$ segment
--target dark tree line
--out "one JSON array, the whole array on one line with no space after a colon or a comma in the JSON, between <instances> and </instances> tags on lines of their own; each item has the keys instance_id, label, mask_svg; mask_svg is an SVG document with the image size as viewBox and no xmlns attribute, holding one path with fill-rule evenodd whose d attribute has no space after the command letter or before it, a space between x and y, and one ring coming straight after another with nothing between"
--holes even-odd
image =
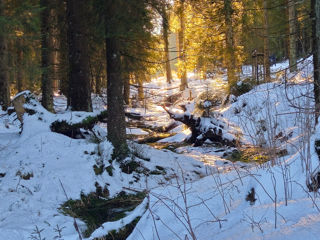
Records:
<instances>
[{"instance_id":1,"label":"dark tree line","mask_svg":"<svg viewBox=\"0 0 320 240\"><path fill-rule=\"evenodd\" d=\"M269 55L276 51L281 57L285 56L290 59L290 71L295 71L297 59L312 53L314 58L314 69L316 109L317 117L320 111L320 77L319 70L320 61L319 38L320 34L319 1L304 2L280 0L276 7L273 0L245 0L236 2L228 0L213 1L201 0L177 0L172 2L168 0L32 0L0 0L0 103L5 110L10 104L10 85L15 84L14 92L28 88L33 91L39 89L42 94L42 106L53 112L53 92L57 90L66 95L68 100L68 107L76 111L92 111L91 92L100 94L102 87L107 87L108 115L108 137L115 147L117 156L124 157L128 149L126 143L124 104L129 104L130 84L138 85L139 97L143 99L142 82L147 80L151 70L163 68L168 84L172 79L170 57L169 36L174 30L176 37L177 73L181 81L181 90L187 89L187 70L208 71L221 67L226 68L229 85L235 85L242 64L249 63L252 49L262 49L266 80L270 79L270 68ZM161 32L157 37L154 33L156 19L159 20ZM312 45L310 42L308 32L312 32ZM192 20L192 16L196 16L194 24ZM312 31L309 24L312 19ZM312 17L308 16L310 10Z\"/></svg>"},{"instance_id":2,"label":"dark tree line","mask_svg":"<svg viewBox=\"0 0 320 240\"><path fill-rule=\"evenodd\" d=\"M120 0L116 1L108 0L87 1L83 0L67 0L63 1L55 0L28 0L24 3L36 10L33 15L26 10L31 17L28 21L39 27L32 32L40 54L39 65L41 82L42 104L48 111L53 111L53 92L58 89L67 96L69 108L74 111L92 111L91 93L94 91L100 94L104 75L107 81L108 123L108 138L113 144L115 148L115 155L121 158L125 156L127 152L124 105L124 99L128 103L129 91L129 80L141 82L141 78L149 68L148 62L143 60L150 58L151 54L147 47L154 38L151 33L154 27L151 21L155 10L155 7L161 2L145 0L141 1L135 0L130 1ZM0 33L0 103L4 109L10 105L9 73L8 46L9 40L17 43L17 61L22 65L26 55L22 46L26 41L29 28L23 28L20 24L11 26L10 12L24 2L20 0L15 4L8 0L0 0L0 22L2 26ZM24 83L25 75L22 71L17 71L17 90L21 91L28 85ZM14 38L11 34L19 32Z\"/></svg>"}]
</instances>

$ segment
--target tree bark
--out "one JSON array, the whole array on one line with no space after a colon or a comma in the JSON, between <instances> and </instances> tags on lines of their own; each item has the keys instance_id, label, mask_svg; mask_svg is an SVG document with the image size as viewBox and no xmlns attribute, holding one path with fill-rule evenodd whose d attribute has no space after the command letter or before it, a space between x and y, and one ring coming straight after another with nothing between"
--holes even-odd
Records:
<instances>
[{"instance_id":1,"label":"tree bark","mask_svg":"<svg viewBox=\"0 0 320 240\"><path fill-rule=\"evenodd\" d=\"M115 148L114 155L115 153L116 158L122 159L126 156L127 152L126 133L126 127L124 109L123 89L124 83L122 76L121 69L121 57L119 49L119 40L115 38L106 38L107 52L107 92L108 112L108 116L113 116L108 118L107 128L108 130L108 138L111 142Z\"/></svg>"},{"instance_id":2,"label":"tree bark","mask_svg":"<svg viewBox=\"0 0 320 240\"><path fill-rule=\"evenodd\" d=\"M188 140L189 143L194 143L194 146L200 146L208 139L216 143L233 147L236 146L236 139L231 134L227 132L227 124L217 119L213 119L213 121L209 118L201 117L197 117L193 115L187 114L176 114L172 113L163 106L164 110L168 113L171 118L175 120L183 123L189 127L192 133L191 137Z\"/></svg>"},{"instance_id":3,"label":"tree bark","mask_svg":"<svg viewBox=\"0 0 320 240\"><path fill-rule=\"evenodd\" d=\"M166 9L165 2L162 6L161 12L162 22L162 35L164 43L164 59L165 63L166 79L167 83L171 84L172 79L172 75L170 63L169 54L169 42L168 38L169 34L169 22L168 15Z\"/></svg>"},{"instance_id":4,"label":"tree bark","mask_svg":"<svg viewBox=\"0 0 320 240\"><path fill-rule=\"evenodd\" d=\"M42 76L41 75L42 83L42 105L49 111L54 111L53 106L53 64L52 57L53 45L52 26L53 22L52 21L53 17L52 15L53 13L51 8L50 1L46 0L40 0L40 4L43 9L41 16L41 54Z\"/></svg>"},{"instance_id":5,"label":"tree bark","mask_svg":"<svg viewBox=\"0 0 320 240\"><path fill-rule=\"evenodd\" d=\"M184 4L185 0L179 0L178 13L180 25L178 33L178 54L179 54L178 58L180 63L179 64L178 74L181 82L180 85L180 90L182 91L188 88L187 78L186 67L185 45L185 35L184 37L185 31L185 23Z\"/></svg>"},{"instance_id":6,"label":"tree bark","mask_svg":"<svg viewBox=\"0 0 320 240\"><path fill-rule=\"evenodd\" d=\"M234 50L235 52L234 45L233 29L232 20L232 11L233 13L232 5L232 1L230 0L224 0L224 5L225 21L225 25L226 45L226 60L225 58L227 69L228 83L230 88L232 88L236 83L237 79L236 78L235 71L236 67L235 58Z\"/></svg>"},{"instance_id":7,"label":"tree bark","mask_svg":"<svg viewBox=\"0 0 320 240\"><path fill-rule=\"evenodd\" d=\"M318 0L311 0L312 28L312 37L313 41L312 46L313 59L314 71L314 86L315 106L315 111L316 123L318 123L318 119L320 112L320 1Z\"/></svg>"},{"instance_id":8,"label":"tree bark","mask_svg":"<svg viewBox=\"0 0 320 240\"><path fill-rule=\"evenodd\" d=\"M124 97L124 101L127 105L130 104L130 75L127 71L123 74L124 84L124 92L123 90Z\"/></svg>"},{"instance_id":9,"label":"tree bark","mask_svg":"<svg viewBox=\"0 0 320 240\"><path fill-rule=\"evenodd\" d=\"M289 60L290 72L293 72L297 70L297 65L296 67L297 59L297 28L296 13L295 0L288 0L288 5L289 25Z\"/></svg>"},{"instance_id":10,"label":"tree bark","mask_svg":"<svg viewBox=\"0 0 320 240\"><path fill-rule=\"evenodd\" d=\"M135 75L138 85L138 97L139 101L143 101L145 100L143 85L144 80L143 78L143 74L137 74Z\"/></svg>"},{"instance_id":11,"label":"tree bark","mask_svg":"<svg viewBox=\"0 0 320 240\"><path fill-rule=\"evenodd\" d=\"M266 82L269 82L270 80L270 69L269 52L269 37L268 32L269 27L268 20L268 7L267 0L263 0L263 4L264 22L264 61L264 78Z\"/></svg>"},{"instance_id":12,"label":"tree bark","mask_svg":"<svg viewBox=\"0 0 320 240\"><path fill-rule=\"evenodd\" d=\"M113 158L120 161L126 157L128 153L128 148L126 140L126 127L124 105L123 86L124 88L123 69L121 59L120 44L120 40L117 36L120 27L116 17L119 11L125 11L119 7L123 5L123 4L110 0L106 4L105 20L106 24L106 44L107 52L106 50L107 73L107 88L108 118L107 123L108 139L114 146Z\"/></svg>"},{"instance_id":13,"label":"tree bark","mask_svg":"<svg viewBox=\"0 0 320 240\"><path fill-rule=\"evenodd\" d=\"M19 92L23 91L25 86L24 79L24 71L23 60L24 56L22 48L23 46L22 41L24 41L20 38L19 38L15 41L17 41L17 65L16 63L17 70L17 74L16 85L18 92Z\"/></svg>"},{"instance_id":14,"label":"tree bark","mask_svg":"<svg viewBox=\"0 0 320 240\"><path fill-rule=\"evenodd\" d=\"M68 34L69 56L70 71L69 74L69 92L68 96L69 100L69 104L74 111L92 111L91 94L90 76L89 61L88 42L86 34L86 6L87 4L85 0L67 0L67 12Z\"/></svg>"},{"instance_id":15,"label":"tree bark","mask_svg":"<svg viewBox=\"0 0 320 240\"><path fill-rule=\"evenodd\" d=\"M59 82L58 86L61 94L63 94L68 97L67 98L69 102L69 100L70 100L68 96L69 92L69 78L68 80L69 74L69 64L68 41L68 28L67 24L65 24L67 21L67 4L66 0L63 0L61 4L57 6L57 28L58 26L57 35L57 40L56 44L57 44L59 50L58 53L58 64L57 69L59 78ZM71 104L68 102L68 106Z\"/></svg>"},{"instance_id":16,"label":"tree bark","mask_svg":"<svg viewBox=\"0 0 320 240\"><path fill-rule=\"evenodd\" d=\"M10 101L9 81L8 62L8 48L7 41L5 33L0 33L0 104L3 108L5 111L9 105ZM0 16L4 16L5 12L5 7L4 0L0 0Z\"/></svg>"}]
</instances>

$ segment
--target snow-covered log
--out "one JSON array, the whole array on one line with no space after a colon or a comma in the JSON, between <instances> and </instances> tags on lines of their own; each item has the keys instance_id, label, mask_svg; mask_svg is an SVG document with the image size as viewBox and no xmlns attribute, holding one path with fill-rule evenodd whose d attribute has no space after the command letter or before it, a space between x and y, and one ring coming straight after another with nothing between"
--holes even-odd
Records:
<instances>
[{"instance_id":1,"label":"snow-covered log","mask_svg":"<svg viewBox=\"0 0 320 240\"><path fill-rule=\"evenodd\" d=\"M179 114L170 112L167 108L163 106L164 110L168 113L171 118L175 120L183 123L189 127L192 132L191 136L188 140L189 143L194 143L194 146L201 146L207 139L213 142L228 146L232 146L232 147L236 146L237 141L235 136L229 128L227 124L222 120L210 117L197 117L191 114L187 113Z\"/></svg>"}]
</instances>

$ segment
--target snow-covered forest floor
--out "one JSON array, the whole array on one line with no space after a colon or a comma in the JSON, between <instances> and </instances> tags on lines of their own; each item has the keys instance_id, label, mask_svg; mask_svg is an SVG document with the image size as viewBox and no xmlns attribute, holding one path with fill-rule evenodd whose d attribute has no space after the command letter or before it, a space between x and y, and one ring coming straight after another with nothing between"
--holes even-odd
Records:
<instances>
[{"instance_id":1,"label":"snow-covered forest floor","mask_svg":"<svg viewBox=\"0 0 320 240\"><path fill-rule=\"evenodd\" d=\"M167 107L173 112L182 113L181 104L187 114L200 114L199 105L211 95L224 96L225 74L218 75L206 80L198 80L196 75L189 74L189 89L180 93L178 79L168 86L161 78L145 84L145 103L127 108L127 112L143 115L145 129L131 119L127 132L130 136L129 145L133 153L126 161L127 165L121 166L117 161L111 161L112 146L106 139L106 124L100 123L93 128L97 138L75 139L50 131L51 123L58 120L76 122L105 109L104 97L93 96L95 113L89 113L65 111L66 101L63 96L55 96L56 114L49 113L39 105L35 106L38 113L31 115L24 114L24 126L21 134L20 124L15 114L8 115L0 111L0 240L53 239L75 240L80 238L73 221L83 233L87 227L83 221L64 214L62 204L69 199L82 199L84 205L86 195L94 192L102 199L114 198L122 191L129 193L145 192L145 197L134 210L126 212L123 218L98 226L88 239L98 239L112 230L117 230L137 219L139 221L127 239L131 240L174 239L189 240L228 239L320 239L320 200L317 194L308 190L306 183L309 176L320 165L314 144L320 133L320 128L314 128L313 101L313 89L311 79L312 65L309 60L300 64L301 71L295 75L288 74L289 81L285 81L283 73L273 74L277 81L259 85L249 92L229 99L211 97L222 104L211 107L211 116L224 121L237 135L241 143L240 152L231 147L220 146L207 140L201 147L194 147L183 142L191 133L180 123L172 129L167 137L149 145L136 143L151 134L149 130L156 127L165 127L174 123L162 106L167 97L175 95L174 104ZM273 66L273 71L287 67L285 63ZM125 171L133 162L137 163L133 171ZM243 80L248 70L244 69ZM132 95L137 93L133 86ZM202 92L203 98L198 97Z\"/></svg>"}]
</instances>

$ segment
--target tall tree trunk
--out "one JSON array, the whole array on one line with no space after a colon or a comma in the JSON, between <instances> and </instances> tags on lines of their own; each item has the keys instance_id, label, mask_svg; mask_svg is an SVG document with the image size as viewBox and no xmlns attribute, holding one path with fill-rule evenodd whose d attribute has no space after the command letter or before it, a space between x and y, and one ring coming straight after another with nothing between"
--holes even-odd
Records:
<instances>
[{"instance_id":1,"label":"tall tree trunk","mask_svg":"<svg viewBox=\"0 0 320 240\"><path fill-rule=\"evenodd\" d=\"M226 55L225 59L227 68L228 83L230 88L231 88L235 85L237 81L235 73L236 66L235 59L234 38L233 34L232 17L232 11L233 13L232 5L232 1L230 0L224 0L224 5L225 21L225 25L226 45Z\"/></svg>"},{"instance_id":2,"label":"tall tree trunk","mask_svg":"<svg viewBox=\"0 0 320 240\"><path fill-rule=\"evenodd\" d=\"M128 150L126 140L126 128L124 106L123 89L124 83L121 71L121 57L119 49L119 40L115 38L106 38L107 52L107 90L108 116L109 116L107 121L108 139L113 144L114 148L114 157L120 160L126 156Z\"/></svg>"},{"instance_id":3,"label":"tall tree trunk","mask_svg":"<svg viewBox=\"0 0 320 240\"><path fill-rule=\"evenodd\" d=\"M101 72L102 64L100 64L98 71L96 74L95 79L95 93L99 95L101 94L101 89L102 79Z\"/></svg>"},{"instance_id":4,"label":"tall tree trunk","mask_svg":"<svg viewBox=\"0 0 320 240\"><path fill-rule=\"evenodd\" d=\"M289 26L289 60L290 72L293 72L297 70L297 65L296 67L297 59L297 28L296 13L295 0L288 0L288 6Z\"/></svg>"},{"instance_id":5,"label":"tall tree trunk","mask_svg":"<svg viewBox=\"0 0 320 240\"><path fill-rule=\"evenodd\" d=\"M10 101L9 81L8 62L8 49L6 37L5 33L0 33L0 105L6 110L9 105ZM4 16L5 12L5 7L4 0L0 0L0 16Z\"/></svg>"},{"instance_id":6,"label":"tall tree trunk","mask_svg":"<svg viewBox=\"0 0 320 240\"><path fill-rule=\"evenodd\" d=\"M67 20L67 14L66 7L67 9L67 4L66 0L63 0L63 3L57 6L57 28L58 26L57 35L57 43L59 51L58 52L58 65L57 69L59 78L59 82L58 86L61 93L67 96L68 101L69 101L70 100L68 96L69 88L69 82L68 78L69 74L69 66L68 43L68 35L67 28L68 30L67 24L63 24L68 21ZM68 102L68 106L70 105L69 102Z\"/></svg>"},{"instance_id":7,"label":"tall tree trunk","mask_svg":"<svg viewBox=\"0 0 320 240\"><path fill-rule=\"evenodd\" d=\"M180 90L182 91L188 88L187 80L186 65L185 46L185 35L184 37L185 31L185 23L184 4L185 0L179 0L178 14L179 18L180 25L178 33L178 44L179 64L178 74L181 82L180 85Z\"/></svg>"},{"instance_id":8,"label":"tall tree trunk","mask_svg":"<svg viewBox=\"0 0 320 240\"><path fill-rule=\"evenodd\" d=\"M144 97L144 93L143 84L144 80L143 78L143 74L136 74L135 77L138 84L138 99L139 101L143 101L145 100Z\"/></svg>"},{"instance_id":9,"label":"tall tree trunk","mask_svg":"<svg viewBox=\"0 0 320 240\"><path fill-rule=\"evenodd\" d=\"M48 111L53 111L53 77L52 79L53 73L53 69L52 54L53 50L52 29L53 28L52 24L54 24L52 21L53 17L49 0L41 0L40 3L43 10L41 16L41 51L42 77L41 75L42 81L42 104Z\"/></svg>"},{"instance_id":10,"label":"tall tree trunk","mask_svg":"<svg viewBox=\"0 0 320 240\"><path fill-rule=\"evenodd\" d=\"M106 49L107 77L107 90L108 116L107 123L108 139L114 146L113 158L120 161L126 157L128 153L128 148L126 140L126 127L124 105L123 89L124 85L123 75L122 71L125 69L122 66L120 48L121 44L120 39L116 36L119 31L119 24L116 17L119 11L125 11L120 7L124 5L122 1L118 2L112 0L108 0L106 6L105 18L106 26Z\"/></svg>"},{"instance_id":11,"label":"tall tree trunk","mask_svg":"<svg viewBox=\"0 0 320 240\"><path fill-rule=\"evenodd\" d=\"M318 123L318 119L320 112L320 1L318 0L311 0L312 22L312 37L313 41L312 46L313 59L314 71L314 85L315 105L315 109L316 123Z\"/></svg>"},{"instance_id":12,"label":"tall tree trunk","mask_svg":"<svg viewBox=\"0 0 320 240\"><path fill-rule=\"evenodd\" d=\"M169 38L168 40L169 34L169 21L168 16L165 5L163 3L161 11L162 19L162 35L164 43L164 59L165 63L166 79L167 83L171 84L172 79L172 75L170 63L169 54Z\"/></svg>"},{"instance_id":13,"label":"tall tree trunk","mask_svg":"<svg viewBox=\"0 0 320 240\"><path fill-rule=\"evenodd\" d=\"M19 38L15 41L17 41L17 65L16 63L17 70L17 74L16 85L18 92L19 92L23 91L25 87L24 78L24 70L23 61L24 56L23 49L22 50L23 46L22 40L23 39Z\"/></svg>"},{"instance_id":14,"label":"tall tree trunk","mask_svg":"<svg viewBox=\"0 0 320 240\"><path fill-rule=\"evenodd\" d=\"M51 9L51 11L50 15L52 18L53 25L51 25L50 30L50 45L51 47L50 56L52 64L52 83L53 91L58 91L60 87L60 75L59 71L60 57L60 43L59 38L60 32L58 18L58 10L56 7ZM56 0L51 2L56 3Z\"/></svg>"},{"instance_id":15,"label":"tall tree trunk","mask_svg":"<svg viewBox=\"0 0 320 240\"><path fill-rule=\"evenodd\" d=\"M92 111L91 95L90 76L88 48L88 42L86 34L86 19L87 1L83 0L67 0L67 12L68 34L69 56L70 71L69 72L69 92L68 96L70 105L72 110L79 111Z\"/></svg>"},{"instance_id":16,"label":"tall tree trunk","mask_svg":"<svg viewBox=\"0 0 320 240\"><path fill-rule=\"evenodd\" d=\"M123 91L124 97L124 102L128 105L130 102L130 76L129 72L125 71L123 74L124 84L124 93Z\"/></svg>"},{"instance_id":17,"label":"tall tree trunk","mask_svg":"<svg viewBox=\"0 0 320 240\"><path fill-rule=\"evenodd\" d=\"M264 61L264 78L266 82L269 82L270 80L270 68L269 51L269 35L268 31L269 27L268 20L268 7L267 0L263 0L263 4L264 22Z\"/></svg>"}]
</instances>

